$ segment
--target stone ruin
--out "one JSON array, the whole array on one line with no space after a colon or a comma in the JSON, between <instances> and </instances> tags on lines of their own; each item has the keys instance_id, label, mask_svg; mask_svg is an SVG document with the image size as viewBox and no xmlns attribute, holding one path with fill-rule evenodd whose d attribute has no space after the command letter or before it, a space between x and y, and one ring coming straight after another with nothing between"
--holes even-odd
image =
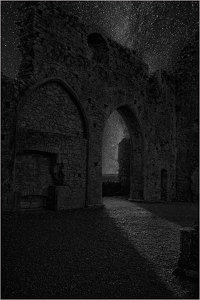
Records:
<instances>
[{"instance_id":1,"label":"stone ruin","mask_svg":"<svg viewBox=\"0 0 200 300\"><path fill-rule=\"evenodd\" d=\"M148 67L134 51L125 48L109 38L98 29L83 25L75 16L69 15L53 2L39 2L20 2L19 43L22 59L17 79L13 80L2 75L2 210L14 210L41 207L61 209L86 207L94 205L102 205L102 136L106 121L113 111L118 111L125 121L129 131L131 147L130 154L130 199L139 199L147 201L189 201L197 199L198 191L193 187L198 166L198 35L187 44L181 53L180 59L173 74L170 75L161 70L149 75Z\"/></svg>"},{"instance_id":2,"label":"stone ruin","mask_svg":"<svg viewBox=\"0 0 200 300\"><path fill-rule=\"evenodd\" d=\"M195 279L199 281L199 225L197 221L196 221L194 225L191 227L187 227L181 228L180 233L180 250L178 262L177 266L173 272L173 276L174 275L181 278Z\"/></svg>"},{"instance_id":3,"label":"stone ruin","mask_svg":"<svg viewBox=\"0 0 200 300\"><path fill-rule=\"evenodd\" d=\"M130 139L128 138L123 138L121 142L119 144L118 155L119 173L119 180L121 187L121 194L129 195L130 175L130 160L131 148Z\"/></svg>"}]
</instances>

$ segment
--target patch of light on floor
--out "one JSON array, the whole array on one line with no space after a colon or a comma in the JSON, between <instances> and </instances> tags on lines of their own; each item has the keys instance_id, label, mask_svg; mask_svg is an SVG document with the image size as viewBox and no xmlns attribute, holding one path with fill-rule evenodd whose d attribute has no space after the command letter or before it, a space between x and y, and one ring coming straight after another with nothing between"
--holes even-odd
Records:
<instances>
[{"instance_id":1,"label":"patch of light on floor","mask_svg":"<svg viewBox=\"0 0 200 300\"><path fill-rule=\"evenodd\" d=\"M122 211L120 210L118 214L115 210L110 209L108 204L108 213L113 220L115 221L116 225L122 233L137 250L139 253L149 261L150 269L153 265L153 268L161 280L170 290L182 293L184 288L178 285L180 284L175 284L173 280L172 271L176 268L178 260L180 247L180 230L181 226L177 224L155 215L144 208L142 208L133 203L129 204L124 201L121 205ZM130 205L130 209L127 209L127 205ZM125 212L123 213L123 208Z\"/></svg>"}]
</instances>

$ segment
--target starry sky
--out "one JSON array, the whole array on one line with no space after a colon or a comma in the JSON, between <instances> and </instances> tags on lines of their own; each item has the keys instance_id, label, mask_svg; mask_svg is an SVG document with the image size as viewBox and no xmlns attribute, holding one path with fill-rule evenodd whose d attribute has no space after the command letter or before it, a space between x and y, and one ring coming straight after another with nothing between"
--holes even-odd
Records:
<instances>
[{"instance_id":1,"label":"starry sky","mask_svg":"<svg viewBox=\"0 0 200 300\"><path fill-rule=\"evenodd\" d=\"M60 1L56 0L56 5L62 6L65 10L78 16L86 24L96 25L104 30L110 38L127 47L136 50L137 54L148 64L150 73L160 68L171 71L179 56L179 52L192 34L198 30L199 22L199 1ZM20 3L16 1L1 1L1 27L2 45L1 49L2 59L2 72L6 75L13 78L17 77L21 57L17 47L18 42L17 29L15 23L18 19L17 9ZM110 116L104 131L103 144L103 173L117 173L118 167L117 160L118 144L125 135L125 124L117 112Z\"/></svg>"},{"instance_id":2,"label":"starry sky","mask_svg":"<svg viewBox=\"0 0 200 300\"><path fill-rule=\"evenodd\" d=\"M96 25L104 29L108 36L125 46L135 50L144 60L149 66L150 71L152 72L160 68L170 70L175 62L177 58L179 51L183 46L185 42L198 27L199 15L199 1L56 1L57 5L61 6L69 12L77 15L84 23ZM1 1L1 9L2 47L2 71L9 77L16 78L21 58L17 47L18 42L16 22L17 18L17 9L20 3L16 1Z\"/></svg>"}]
</instances>

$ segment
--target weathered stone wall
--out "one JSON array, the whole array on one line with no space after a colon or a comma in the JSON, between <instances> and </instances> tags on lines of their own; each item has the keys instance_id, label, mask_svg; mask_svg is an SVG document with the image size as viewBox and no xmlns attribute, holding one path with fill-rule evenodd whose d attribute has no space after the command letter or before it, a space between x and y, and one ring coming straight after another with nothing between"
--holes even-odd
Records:
<instances>
[{"instance_id":1,"label":"weathered stone wall","mask_svg":"<svg viewBox=\"0 0 200 300\"><path fill-rule=\"evenodd\" d=\"M175 200L176 194L176 188L175 184L176 176L176 124L175 107L174 105L175 101L173 81L164 71L158 71L149 78L149 82L147 90L146 111L148 124L146 132L146 136L148 136L148 141L145 159L147 164L146 169L146 174L148 181L148 187L146 191L148 193L153 194L154 200L157 200L161 198L161 173L164 168L167 172L167 191L168 191L166 200L171 201Z\"/></svg>"},{"instance_id":2,"label":"weathered stone wall","mask_svg":"<svg viewBox=\"0 0 200 300\"><path fill-rule=\"evenodd\" d=\"M121 192L127 194L129 193L130 181L130 162L131 148L130 139L124 138L119 144L118 155L119 173L119 180L121 184Z\"/></svg>"},{"instance_id":3,"label":"weathered stone wall","mask_svg":"<svg viewBox=\"0 0 200 300\"><path fill-rule=\"evenodd\" d=\"M196 187L196 194L192 192L193 188L194 174L198 177L198 173L197 169L199 164L199 36L197 32L185 46L181 52L179 61L176 66L175 70L176 84L176 124L177 154L177 175L176 179L177 183L177 199L180 201L192 201L198 198L197 196L198 192Z\"/></svg>"},{"instance_id":4,"label":"weathered stone wall","mask_svg":"<svg viewBox=\"0 0 200 300\"><path fill-rule=\"evenodd\" d=\"M7 77L1 74L1 131L1 177L2 198L1 196L2 202L2 208L6 210L8 209L11 210L12 208L12 203L13 193L12 195L13 187L13 173L14 151L15 153L14 144L15 139L16 117L16 111L18 100L18 82Z\"/></svg>"},{"instance_id":5,"label":"weathered stone wall","mask_svg":"<svg viewBox=\"0 0 200 300\"><path fill-rule=\"evenodd\" d=\"M197 224L196 226L183 228L180 231L180 254L178 263L178 267L184 271L186 271L186 276L187 274L187 270L195 271L198 273L195 275L198 275L199 267L199 227Z\"/></svg>"},{"instance_id":6,"label":"weathered stone wall","mask_svg":"<svg viewBox=\"0 0 200 300\"><path fill-rule=\"evenodd\" d=\"M20 94L20 109L17 136L17 153L37 151L47 153L43 155L55 154L58 166L63 163L64 186L69 186L69 202L80 206L98 204L102 204L102 144L102 137L105 124L111 113L116 110L123 116L129 131L132 147L131 154L130 197L134 199L143 198L148 201L161 200L161 170L167 169L167 201L175 199L176 158L175 102L173 86L168 77L164 72L155 73L153 76L149 76L147 67L133 51L124 48L92 28L85 26L79 22L77 18L68 15L58 7L55 2L44 2L22 2L20 10L24 20L18 23L20 30L20 43L19 48L22 54L22 61L19 74Z\"/></svg>"},{"instance_id":7,"label":"weathered stone wall","mask_svg":"<svg viewBox=\"0 0 200 300\"><path fill-rule=\"evenodd\" d=\"M18 178L18 184L15 190L19 190L23 196L29 195L47 196L48 185L63 185L67 187L66 204L67 206L67 198L72 199L75 207L84 206L86 199L86 162L87 148L86 150L87 137L86 128L79 109L65 89L56 82L50 82L36 88L26 99L19 108L17 128L17 153L20 153L20 159L16 168L16 178ZM56 173L56 168L62 167L63 178L60 178L61 182L55 177L60 175ZM39 153L34 160L31 153L28 158L26 152L34 153L37 151ZM54 162L48 158L50 154L55 156ZM46 171L46 180L44 174Z\"/></svg>"},{"instance_id":8,"label":"weathered stone wall","mask_svg":"<svg viewBox=\"0 0 200 300\"><path fill-rule=\"evenodd\" d=\"M15 186L15 190L18 196L17 198L18 202L18 208L37 208L46 207L48 204L48 192L49 186L53 186L53 180L51 172L51 165L52 163L50 155L46 155L41 153L34 153L29 150L29 153L21 153L16 156Z\"/></svg>"}]
</instances>

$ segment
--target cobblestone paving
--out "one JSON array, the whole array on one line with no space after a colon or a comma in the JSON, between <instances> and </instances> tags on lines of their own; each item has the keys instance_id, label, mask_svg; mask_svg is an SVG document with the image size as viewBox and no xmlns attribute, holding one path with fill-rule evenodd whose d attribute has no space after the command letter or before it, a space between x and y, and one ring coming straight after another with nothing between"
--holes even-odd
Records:
<instances>
[{"instance_id":1,"label":"cobblestone paving","mask_svg":"<svg viewBox=\"0 0 200 300\"><path fill-rule=\"evenodd\" d=\"M88 298L107 298L138 299L197 298L197 284L187 281L180 281L171 274L176 266L179 252L179 228L190 225L198 215L198 209L197 205L185 203L161 204L150 204L129 202L121 198L104 198L105 208L89 209L58 212L41 212L18 214L7 214L2 217L2 298Z\"/></svg>"}]
</instances>

